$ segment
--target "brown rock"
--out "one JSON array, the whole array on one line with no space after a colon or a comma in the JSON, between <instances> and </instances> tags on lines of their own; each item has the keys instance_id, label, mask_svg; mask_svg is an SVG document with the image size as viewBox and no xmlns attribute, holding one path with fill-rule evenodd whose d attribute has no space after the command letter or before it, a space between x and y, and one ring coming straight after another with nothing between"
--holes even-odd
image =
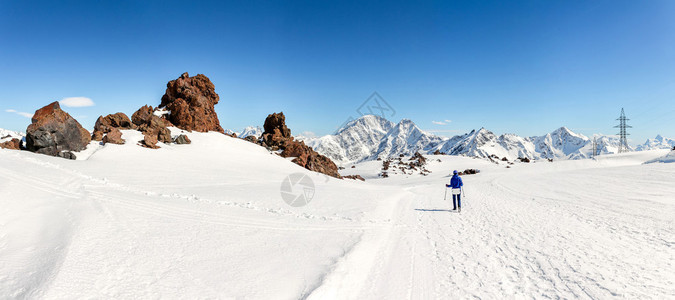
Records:
<instances>
[{"instance_id":1,"label":"brown rock","mask_svg":"<svg viewBox=\"0 0 675 300\"><path fill-rule=\"evenodd\" d=\"M172 142L170 130L166 127L173 125L167 120L154 114L155 108L154 110L151 106L145 105L135 112L132 116L132 122L137 128L140 131L146 136L153 136L152 140L156 140L165 143L170 143ZM155 143L150 146L146 145L147 146L154 149L158 148Z\"/></svg>"},{"instance_id":2,"label":"brown rock","mask_svg":"<svg viewBox=\"0 0 675 300\"><path fill-rule=\"evenodd\" d=\"M165 108L170 111L168 118L176 127L186 130L203 132L214 131L224 133L223 129L220 125L214 107L219 101L219 96L215 91L215 87L208 77L202 74L190 77L187 72L182 74L179 78L168 82L166 91L161 100L160 108Z\"/></svg>"},{"instance_id":3,"label":"brown rock","mask_svg":"<svg viewBox=\"0 0 675 300\"><path fill-rule=\"evenodd\" d=\"M177 137L176 138L174 141L176 144L191 144L191 141L186 135L182 134Z\"/></svg>"},{"instance_id":4,"label":"brown rock","mask_svg":"<svg viewBox=\"0 0 675 300\"><path fill-rule=\"evenodd\" d=\"M0 143L0 148L4 149L19 150L21 149L21 140L17 138L14 138L10 140L2 143Z\"/></svg>"},{"instance_id":5,"label":"brown rock","mask_svg":"<svg viewBox=\"0 0 675 300\"><path fill-rule=\"evenodd\" d=\"M243 139L245 140L255 144L260 144L258 137L251 135L247 136Z\"/></svg>"},{"instance_id":6,"label":"brown rock","mask_svg":"<svg viewBox=\"0 0 675 300\"><path fill-rule=\"evenodd\" d=\"M152 135L148 134L150 135L144 135L144 139L141 144L143 146L147 148L156 149L158 149L157 142L158 142L157 137L156 135Z\"/></svg>"},{"instance_id":7,"label":"brown rock","mask_svg":"<svg viewBox=\"0 0 675 300\"><path fill-rule=\"evenodd\" d=\"M133 124L126 114L119 112L114 114L110 114L106 116L100 116L95 123L94 130L92 134L92 140L101 141L103 137L106 133L110 132L112 128L125 129L135 129L136 126Z\"/></svg>"},{"instance_id":8,"label":"brown rock","mask_svg":"<svg viewBox=\"0 0 675 300\"><path fill-rule=\"evenodd\" d=\"M293 141L293 137L291 135L291 130L286 126L285 121L285 117L282 111L279 113L275 113L268 115L264 123L264 131L262 135L262 140L264 145L272 150L283 149L285 148L287 143Z\"/></svg>"},{"instance_id":9,"label":"brown rock","mask_svg":"<svg viewBox=\"0 0 675 300\"><path fill-rule=\"evenodd\" d=\"M293 162L309 170L325 174L333 177L340 178L337 165L327 157L319 154L310 147L304 144L304 142L291 141L286 144L286 148L282 151L281 156L284 157L296 157Z\"/></svg>"},{"instance_id":10,"label":"brown rock","mask_svg":"<svg viewBox=\"0 0 675 300\"><path fill-rule=\"evenodd\" d=\"M116 144L124 144L126 140L122 139L122 134L120 130L115 127L111 127L109 131L102 139L103 144L111 143Z\"/></svg>"},{"instance_id":11,"label":"brown rock","mask_svg":"<svg viewBox=\"0 0 675 300\"><path fill-rule=\"evenodd\" d=\"M38 153L56 156L63 151L83 151L91 140L90 133L65 111L61 110L58 102L54 102L36 111L32 119L32 124L28 126L26 134L26 146L27 150Z\"/></svg>"},{"instance_id":12,"label":"brown rock","mask_svg":"<svg viewBox=\"0 0 675 300\"><path fill-rule=\"evenodd\" d=\"M343 178L350 179L365 181L365 180L362 176L358 175L346 175L348 176L343 176Z\"/></svg>"}]
</instances>

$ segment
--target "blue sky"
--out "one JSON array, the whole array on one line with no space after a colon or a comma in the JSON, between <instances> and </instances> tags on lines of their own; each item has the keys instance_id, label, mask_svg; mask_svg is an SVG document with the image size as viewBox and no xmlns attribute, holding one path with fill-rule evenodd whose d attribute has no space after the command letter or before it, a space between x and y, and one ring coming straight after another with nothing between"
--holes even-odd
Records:
<instances>
[{"instance_id":1,"label":"blue sky","mask_svg":"<svg viewBox=\"0 0 675 300\"><path fill-rule=\"evenodd\" d=\"M261 125L268 113L283 111L294 134L310 131L320 135L331 133L349 117L358 117L357 108L375 91L397 112L390 120L412 119L423 129L450 136L485 127L497 133L514 133L525 136L542 135L564 125L582 134L613 134L622 106L630 119L633 145L658 134L675 138L675 1L439 1L435 2L315 1L170 2L166 1L1 1L0 14L0 127L24 131L30 120L17 112L31 113L49 102L71 97L90 97L95 105L86 107L63 107L90 129L98 116L121 111L130 115L143 104L158 105L167 83L184 72L205 74L213 81L222 102L215 106L223 127L238 130L248 125Z\"/></svg>"}]
</instances>

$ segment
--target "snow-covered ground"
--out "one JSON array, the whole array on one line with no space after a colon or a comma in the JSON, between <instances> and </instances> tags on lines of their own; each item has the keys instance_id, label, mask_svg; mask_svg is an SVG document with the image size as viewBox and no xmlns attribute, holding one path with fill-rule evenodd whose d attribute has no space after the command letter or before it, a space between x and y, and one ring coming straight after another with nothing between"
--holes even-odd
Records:
<instances>
[{"instance_id":1,"label":"snow-covered ground","mask_svg":"<svg viewBox=\"0 0 675 300\"><path fill-rule=\"evenodd\" d=\"M0 150L0 298L135 298L360 299L547 298L675 298L675 228L675 164L642 164L667 154L667 149L601 156L594 160L518 163L508 168L478 158L427 155L430 176L394 175L383 180L376 177L382 162L368 161L342 172L364 175L368 181L338 180L308 171L256 145L217 133L188 133L191 145L164 145L156 151L134 145L142 137L135 131L123 131L127 144L100 146L86 153L87 160L66 160L25 151ZM315 186L312 201L304 207L291 207L282 200L280 190L283 180L292 173L307 174ZM465 192L462 214L449 211L452 203L443 200L448 171L478 168L482 173L464 176Z\"/></svg>"}]
</instances>

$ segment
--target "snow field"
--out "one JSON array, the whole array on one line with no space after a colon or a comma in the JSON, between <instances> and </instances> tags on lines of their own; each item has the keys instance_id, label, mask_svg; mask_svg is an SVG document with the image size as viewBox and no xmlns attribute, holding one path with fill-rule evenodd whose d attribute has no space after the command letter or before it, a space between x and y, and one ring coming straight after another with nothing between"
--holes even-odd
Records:
<instances>
[{"instance_id":1,"label":"snow field","mask_svg":"<svg viewBox=\"0 0 675 300\"><path fill-rule=\"evenodd\" d=\"M216 133L188 133L192 145L161 145L156 151L134 145L143 137L136 131L122 131L128 144L91 147L72 161L22 151L0 150L0 271L0 298L124 298L371 299L506 298L675 298L675 259L672 249L675 239L674 164L641 164L669 152L662 150L601 156L594 160L517 163L507 170L506 165L467 157L427 155L429 176L397 175L384 179L377 178L382 161L364 162L342 170L343 174L362 174L368 181L339 180L308 171L253 144ZM316 187L313 199L306 207L293 208L282 201L279 191L283 178L296 171L309 175ZM453 204L442 199L449 172L468 168L481 169L481 174L463 176L466 194L461 215L448 210Z\"/></svg>"}]
</instances>

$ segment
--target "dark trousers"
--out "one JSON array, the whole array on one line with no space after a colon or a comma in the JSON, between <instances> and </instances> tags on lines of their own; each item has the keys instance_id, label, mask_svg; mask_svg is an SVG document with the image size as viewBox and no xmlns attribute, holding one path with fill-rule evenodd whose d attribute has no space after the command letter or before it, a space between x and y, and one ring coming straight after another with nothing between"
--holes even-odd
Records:
<instances>
[{"instance_id":1,"label":"dark trousers","mask_svg":"<svg viewBox=\"0 0 675 300\"><path fill-rule=\"evenodd\" d=\"M461 207L461 196L460 194L454 195L453 193L453 209L456 209L457 207Z\"/></svg>"}]
</instances>

